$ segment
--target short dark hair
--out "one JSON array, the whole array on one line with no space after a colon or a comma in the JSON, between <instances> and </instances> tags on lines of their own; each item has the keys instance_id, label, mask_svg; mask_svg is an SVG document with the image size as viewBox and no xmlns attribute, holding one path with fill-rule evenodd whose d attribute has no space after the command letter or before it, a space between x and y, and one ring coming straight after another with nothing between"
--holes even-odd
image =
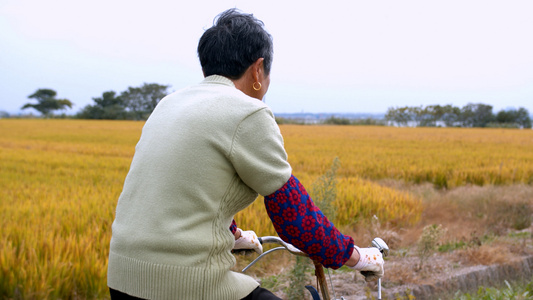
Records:
<instances>
[{"instance_id":1,"label":"short dark hair","mask_svg":"<svg viewBox=\"0 0 533 300\"><path fill-rule=\"evenodd\" d=\"M227 77L231 79L239 79L244 73L250 65L260 58L264 58L263 63L266 75L269 75L273 56L273 44L271 35L264 28L264 23L256 18L251 14L246 14L241 12L236 9L230 9L223 12L216 17L213 26L204 32L199 41L197 50L204 76L219 75Z\"/></svg>"}]
</instances>

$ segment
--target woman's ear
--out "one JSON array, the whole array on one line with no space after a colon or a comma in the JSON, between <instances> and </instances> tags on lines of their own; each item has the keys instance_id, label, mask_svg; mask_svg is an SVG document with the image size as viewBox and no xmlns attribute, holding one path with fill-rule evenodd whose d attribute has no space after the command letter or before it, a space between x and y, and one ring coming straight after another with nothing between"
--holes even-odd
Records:
<instances>
[{"instance_id":1,"label":"woman's ear","mask_svg":"<svg viewBox=\"0 0 533 300\"><path fill-rule=\"evenodd\" d=\"M260 82L265 75L264 72L264 65L263 67L264 58L259 58L252 64L252 68L253 70L252 75L255 83L256 82Z\"/></svg>"}]
</instances>

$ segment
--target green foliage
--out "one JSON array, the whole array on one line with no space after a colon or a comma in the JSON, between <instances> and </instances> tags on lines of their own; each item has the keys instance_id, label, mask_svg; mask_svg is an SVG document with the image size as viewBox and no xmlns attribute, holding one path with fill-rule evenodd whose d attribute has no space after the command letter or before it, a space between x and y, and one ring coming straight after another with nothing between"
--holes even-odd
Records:
<instances>
[{"instance_id":1,"label":"green foliage","mask_svg":"<svg viewBox=\"0 0 533 300\"><path fill-rule=\"evenodd\" d=\"M474 231L468 239L463 238L459 240L454 240L438 245L437 250L440 252L451 252L455 250L481 246L483 244L489 244L495 241L496 236L492 235L488 235L478 236Z\"/></svg>"},{"instance_id":2,"label":"green foliage","mask_svg":"<svg viewBox=\"0 0 533 300\"><path fill-rule=\"evenodd\" d=\"M333 116L331 116L324 121L323 124L330 125L350 125L351 123L351 121L349 119L345 118L340 118Z\"/></svg>"},{"instance_id":3,"label":"green foliage","mask_svg":"<svg viewBox=\"0 0 533 300\"><path fill-rule=\"evenodd\" d=\"M52 111L65 109L66 107L71 108L73 104L67 99L56 99L57 92L51 89L39 89L27 98L32 99L38 100L37 104L26 103L21 109L33 108L38 111L44 116L48 116L52 115Z\"/></svg>"},{"instance_id":4,"label":"green foliage","mask_svg":"<svg viewBox=\"0 0 533 300\"><path fill-rule=\"evenodd\" d=\"M288 124L305 125L305 121L300 119L295 119L279 117L275 117L276 123L279 125Z\"/></svg>"},{"instance_id":5,"label":"green foliage","mask_svg":"<svg viewBox=\"0 0 533 300\"><path fill-rule=\"evenodd\" d=\"M445 229L440 225L432 224L434 225L428 225L424 227L421 235L418 242L418 249L419 263L418 270L421 270L424 264L434 251L437 250L438 243L440 239L445 232Z\"/></svg>"},{"instance_id":6,"label":"green foliage","mask_svg":"<svg viewBox=\"0 0 533 300\"><path fill-rule=\"evenodd\" d=\"M407 126L409 122L413 120L413 117L410 112L408 107L392 108L388 108L385 118L387 121L395 123L399 125L400 126Z\"/></svg>"},{"instance_id":7,"label":"green foliage","mask_svg":"<svg viewBox=\"0 0 533 300\"><path fill-rule=\"evenodd\" d=\"M153 83L149 84L145 83L140 87L129 87L126 91L122 92L120 96L125 105L126 110L130 112L133 119L136 120L142 120L147 119L161 99L167 95L167 89L171 86L165 85L161 85Z\"/></svg>"},{"instance_id":8,"label":"green foliage","mask_svg":"<svg viewBox=\"0 0 533 300\"><path fill-rule=\"evenodd\" d=\"M486 127L489 128L508 128L506 129L513 128L521 128L520 124L516 123L507 123L489 122Z\"/></svg>"},{"instance_id":9,"label":"green foliage","mask_svg":"<svg viewBox=\"0 0 533 300\"><path fill-rule=\"evenodd\" d=\"M494 116L492 112L492 106L483 104L474 104L470 103L462 108L461 113L461 120L464 127L486 127L490 122L494 121Z\"/></svg>"},{"instance_id":10,"label":"green foliage","mask_svg":"<svg viewBox=\"0 0 533 300\"><path fill-rule=\"evenodd\" d=\"M499 208L493 211L492 212L492 217L497 223L501 224L507 228L511 228L516 230L520 230L525 229L530 227L532 223L532 219L533 211L528 201L527 200L510 202L501 200L495 202Z\"/></svg>"},{"instance_id":11,"label":"green foliage","mask_svg":"<svg viewBox=\"0 0 533 300\"><path fill-rule=\"evenodd\" d=\"M496 119L496 123L501 124L510 124L507 126L514 126L526 128L532 128L532 123L527 110L523 108L519 108L518 110L502 110L498 112L495 118Z\"/></svg>"},{"instance_id":12,"label":"green foliage","mask_svg":"<svg viewBox=\"0 0 533 300\"><path fill-rule=\"evenodd\" d=\"M509 281L504 281L505 286L501 288L487 287L481 287L474 293L467 293L461 295L459 291L455 296L454 300L509 300L511 299L516 300L529 299L533 299L533 280L526 285L515 284L513 285L508 282Z\"/></svg>"},{"instance_id":13,"label":"green foliage","mask_svg":"<svg viewBox=\"0 0 533 300\"><path fill-rule=\"evenodd\" d=\"M103 93L102 97L93 98L95 104L86 106L75 116L82 119L88 119L135 120L144 120L148 118L160 100L168 94L167 90L170 86L153 83L149 84L145 83L139 87L130 87L117 96L114 91L108 91Z\"/></svg>"},{"instance_id":14,"label":"green foliage","mask_svg":"<svg viewBox=\"0 0 533 300\"><path fill-rule=\"evenodd\" d=\"M521 231L517 232L510 232L508 235L509 237L522 239L533 238L533 233L526 231Z\"/></svg>"},{"instance_id":15,"label":"green foliage","mask_svg":"<svg viewBox=\"0 0 533 300\"><path fill-rule=\"evenodd\" d=\"M261 287L262 287L268 290L275 290L280 284L280 276L278 275L275 275L267 277L261 279Z\"/></svg>"},{"instance_id":16,"label":"green foliage","mask_svg":"<svg viewBox=\"0 0 533 300\"><path fill-rule=\"evenodd\" d=\"M294 256L296 259L294 266L290 273L289 277L290 283L287 289L287 296L289 300L296 300L303 299L306 292L305 286L310 280L309 272L312 268L311 260L307 257L298 256Z\"/></svg>"},{"instance_id":17,"label":"green foliage","mask_svg":"<svg viewBox=\"0 0 533 300\"><path fill-rule=\"evenodd\" d=\"M442 106L443 112L441 119L445 124L445 126L450 127L458 126L457 125L460 119L461 114L461 110L457 107L453 107L452 105L447 105L443 107Z\"/></svg>"},{"instance_id":18,"label":"green foliage","mask_svg":"<svg viewBox=\"0 0 533 300\"><path fill-rule=\"evenodd\" d=\"M454 241L443 244L438 246L438 251L441 252L450 252L458 249L462 249L467 247L468 245L467 241L461 240L459 241Z\"/></svg>"},{"instance_id":19,"label":"green foliage","mask_svg":"<svg viewBox=\"0 0 533 300\"><path fill-rule=\"evenodd\" d=\"M313 201L321 210L326 217L331 220L334 220L336 215L336 208L333 206L337 196L337 185L336 172L340 165L340 162L338 158L335 158L332 164L330 169L322 176L315 181L312 185L310 191Z\"/></svg>"},{"instance_id":20,"label":"green foliage","mask_svg":"<svg viewBox=\"0 0 533 300\"><path fill-rule=\"evenodd\" d=\"M533 277L532 279L526 286L524 290L526 291L524 292L527 292L529 296L533 297Z\"/></svg>"},{"instance_id":21,"label":"green foliage","mask_svg":"<svg viewBox=\"0 0 533 300\"><path fill-rule=\"evenodd\" d=\"M367 118L351 120L351 125L372 126L384 126L386 125L384 120L380 119L376 119L369 117Z\"/></svg>"},{"instance_id":22,"label":"green foliage","mask_svg":"<svg viewBox=\"0 0 533 300\"><path fill-rule=\"evenodd\" d=\"M340 164L339 159L335 158L330 169L322 176L313 183L310 189L313 201L329 219L335 219L335 210L334 203L337 194L336 183L336 172ZM312 265L310 259L306 257L296 256L296 262L289 276L290 284L288 290L288 299L303 299L306 292L305 286L309 279L308 271L312 269Z\"/></svg>"},{"instance_id":23,"label":"green foliage","mask_svg":"<svg viewBox=\"0 0 533 300\"><path fill-rule=\"evenodd\" d=\"M116 93L113 91L108 91L103 93L102 97L98 98L93 98L95 105L88 105L80 112L75 116L82 119L98 119L121 120L128 119L128 114L125 109L124 102L120 96L116 96Z\"/></svg>"},{"instance_id":24,"label":"green foliage","mask_svg":"<svg viewBox=\"0 0 533 300\"><path fill-rule=\"evenodd\" d=\"M453 127L457 126L466 127L492 127L515 128L532 128L532 123L528 112L524 107L517 110L503 110L494 115L492 111L492 106L480 103L475 104L470 103L461 108L455 107L451 105L442 106L438 105L432 105L424 107L407 107L389 108L385 116L386 120L399 126L407 126L411 124L424 127L433 127L438 126L439 121L448 127Z\"/></svg>"},{"instance_id":25,"label":"green foliage","mask_svg":"<svg viewBox=\"0 0 533 300\"><path fill-rule=\"evenodd\" d=\"M401 295L397 293L395 294L393 299L396 300L413 300L417 298L412 294L412 293L411 289L407 288L405 292L405 295Z\"/></svg>"},{"instance_id":26,"label":"green foliage","mask_svg":"<svg viewBox=\"0 0 533 300\"><path fill-rule=\"evenodd\" d=\"M303 125L310 124L335 125L344 125L367 126L385 126L386 124L385 120L369 117L352 119L354 118L348 118L332 116L325 119L324 120L314 119L311 121L304 118L291 118L277 117L276 115L276 122L278 125L289 124Z\"/></svg>"}]
</instances>

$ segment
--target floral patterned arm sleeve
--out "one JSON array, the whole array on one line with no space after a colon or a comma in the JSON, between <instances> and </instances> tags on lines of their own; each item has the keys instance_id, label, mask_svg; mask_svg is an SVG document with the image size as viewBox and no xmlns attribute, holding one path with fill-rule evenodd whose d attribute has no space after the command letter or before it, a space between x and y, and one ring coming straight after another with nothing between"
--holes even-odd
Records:
<instances>
[{"instance_id":1,"label":"floral patterned arm sleeve","mask_svg":"<svg viewBox=\"0 0 533 300\"><path fill-rule=\"evenodd\" d=\"M232 223L230 226L230 228L229 228L233 235L235 235L237 229L237 225L234 219L233 218Z\"/></svg>"},{"instance_id":2,"label":"floral patterned arm sleeve","mask_svg":"<svg viewBox=\"0 0 533 300\"><path fill-rule=\"evenodd\" d=\"M285 185L272 194L264 198L267 212L280 238L287 242L292 244L302 251L308 254L310 258L319 262L326 267L336 269L342 266L351 257L354 247L354 243L353 239L340 233L335 227L323 214L320 210L314 203L301 183L292 175Z\"/></svg>"}]
</instances>

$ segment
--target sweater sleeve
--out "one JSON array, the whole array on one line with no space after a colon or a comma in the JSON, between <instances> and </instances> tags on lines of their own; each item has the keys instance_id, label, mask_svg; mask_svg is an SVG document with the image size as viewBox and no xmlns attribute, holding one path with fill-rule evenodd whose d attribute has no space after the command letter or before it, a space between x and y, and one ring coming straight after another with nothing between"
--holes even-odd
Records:
<instances>
[{"instance_id":1,"label":"sweater sleeve","mask_svg":"<svg viewBox=\"0 0 533 300\"><path fill-rule=\"evenodd\" d=\"M354 241L350 236L346 236L339 232L335 226L325 217L318 207L316 207L303 186L296 177L291 176L289 180L278 190L264 198L266 209L269 216L280 238L287 242L292 244L302 251L308 254L310 258L321 263L326 267L336 269L345 264L352 254L354 247Z\"/></svg>"},{"instance_id":2,"label":"sweater sleeve","mask_svg":"<svg viewBox=\"0 0 533 300\"><path fill-rule=\"evenodd\" d=\"M281 187L290 178L292 171L291 167L287 160L287 155L283 143L283 139L279 128L275 121L273 114L266 106L252 113L242 120L235 131L230 152L229 157L236 171L245 184L258 193L264 196L272 193Z\"/></svg>"}]
</instances>

